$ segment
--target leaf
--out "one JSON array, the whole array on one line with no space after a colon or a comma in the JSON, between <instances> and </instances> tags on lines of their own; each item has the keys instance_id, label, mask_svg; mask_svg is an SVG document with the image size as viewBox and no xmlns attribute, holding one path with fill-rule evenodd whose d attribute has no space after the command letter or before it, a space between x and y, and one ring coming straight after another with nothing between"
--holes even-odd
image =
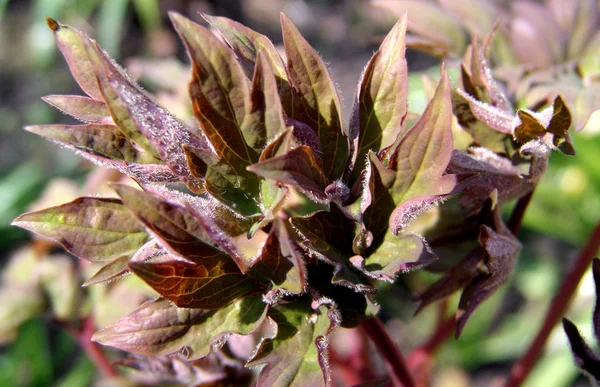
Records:
<instances>
[{"instance_id":1,"label":"leaf","mask_svg":"<svg viewBox=\"0 0 600 387\"><path fill-rule=\"evenodd\" d=\"M78 309L80 305L80 279L77 271L77 267L71 257L64 255L54 255L48 256L38 262L36 269L39 273L40 279L40 283L50 303L52 314L56 319L67 321L77 318Z\"/></svg>"},{"instance_id":2,"label":"leaf","mask_svg":"<svg viewBox=\"0 0 600 387\"><path fill-rule=\"evenodd\" d=\"M91 339L97 342L136 354L148 356L167 355L183 352L187 360L192 361L208 355L212 348L219 348L231 334L247 335L256 331L265 319L267 310L267 305L263 303L260 296L252 296L240 300L216 311L201 309L180 308L173 305L170 301L161 299L144 303L134 311L111 325L95 333Z\"/></svg>"},{"instance_id":3,"label":"leaf","mask_svg":"<svg viewBox=\"0 0 600 387\"><path fill-rule=\"evenodd\" d=\"M245 167L258 159L258 150L251 147L256 141L255 133L256 129L254 120L248 120L250 109L250 84L240 65L230 49L207 29L176 13L170 13L173 25L184 42L193 65L193 76L189 89L195 114L219 158L224 159L238 176L246 175Z\"/></svg>"},{"instance_id":4,"label":"leaf","mask_svg":"<svg viewBox=\"0 0 600 387\"><path fill-rule=\"evenodd\" d=\"M286 66L293 89L297 92L301 100L304 111L299 113L301 117L295 115L291 117L310 125L317 133L322 151L323 169L325 176L331 181L341 177L345 170L349 151L347 132L342 128L341 111L339 97L328 71L321 58L303 37L294 25L285 15L281 14L281 21L283 33L283 38L287 60Z\"/></svg>"},{"instance_id":5,"label":"leaf","mask_svg":"<svg viewBox=\"0 0 600 387\"><path fill-rule=\"evenodd\" d=\"M398 207L395 216L402 218L406 215L401 212L397 213L403 208L411 211L410 217L416 216L454 191L457 186L457 176L444 174L450 160L453 148L452 129L452 122L451 87L447 74L444 72L432 99L418 121L404 135L389 161L389 168L396 172L396 177L391 188L391 194L396 204L401 205L409 200L413 200L411 208ZM417 197L427 197L420 207L415 207Z\"/></svg>"},{"instance_id":6,"label":"leaf","mask_svg":"<svg viewBox=\"0 0 600 387\"><path fill-rule=\"evenodd\" d=\"M407 18L405 14L395 25L385 38L379 49L370 60L362 76L358 93L355 100L350 123L350 137L354 144L356 155L353 155L355 162L362 163L370 150L376 152L391 145L400 134L407 111L407 96L408 82L407 65L405 57L405 39ZM357 181L362 169L355 167L352 173L352 181Z\"/></svg>"},{"instance_id":7,"label":"leaf","mask_svg":"<svg viewBox=\"0 0 600 387\"><path fill-rule=\"evenodd\" d=\"M267 339L262 341L254 355L246 365L252 367L265 364L258 376L257 385L282 386L326 386L331 384L331 372L328 360L328 342L329 336L337 324L332 311L328 311L324 305L313 311L309 306L307 300L303 298L287 304L271 308L268 315L277 325L277 335L272 339Z\"/></svg>"},{"instance_id":8,"label":"leaf","mask_svg":"<svg viewBox=\"0 0 600 387\"><path fill-rule=\"evenodd\" d=\"M138 190L125 185L113 184L112 186L122 199L124 203L133 213L162 243L168 249L175 254L179 255L187 260L197 263L203 263L207 258L216 259L233 260L244 273L250 265L237 250L226 236L206 218L199 216L188 209L163 199L156 195Z\"/></svg>"},{"instance_id":9,"label":"leaf","mask_svg":"<svg viewBox=\"0 0 600 387\"><path fill-rule=\"evenodd\" d=\"M392 231L388 230L378 244L371 247L372 252L365 258L359 255L350 258L350 261L354 267L368 276L373 278L390 282L394 282L399 274L419 269L430 264L438 259L422 237L413 234L403 235L395 235Z\"/></svg>"},{"instance_id":10,"label":"leaf","mask_svg":"<svg viewBox=\"0 0 600 387\"><path fill-rule=\"evenodd\" d=\"M197 264L181 260L181 258L155 246L147 244L133 257L129 264L130 270L142 279L162 296L170 300L179 307L185 308L218 309L228 305L235 300L260 290L259 285L243 274L232 259L224 254L203 257Z\"/></svg>"},{"instance_id":11,"label":"leaf","mask_svg":"<svg viewBox=\"0 0 600 387\"><path fill-rule=\"evenodd\" d=\"M272 282L274 286L270 292L265 296L266 300L272 299L276 300L279 295L300 294L305 292L306 280L306 270L303 255L294 241L291 237L288 229L284 221L279 218L275 218L272 224L272 228L259 257L250 270L253 275L267 282Z\"/></svg>"},{"instance_id":12,"label":"leaf","mask_svg":"<svg viewBox=\"0 0 600 387\"><path fill-rule=\"evenodd\" d=\"M129 256L123 256L115 259L107 263L100 268L94 275L84 282L82 286L85 287L97 284L111 281L124 276L129 273L128 265L130 258Z\"/></svg>"},{"instance_id":13,"label":"leaf","mask_svg":"<svg viewBox=\"0 0 600 387\"><path fill-rule=\"evenodd\" d=\"M583 371L594 379L596 383L600 381L600 356L592 350L582 337L577 328L570 320L563 318L562 320L563 328L567 336L576 365Z\"/></svg>"},{"instance_id":14,"label":"leaf","mask_svg":"<svg viewBox=\"0 0 600 387\"><path fill-rule=\"evenodd\" d=\"M263 51L265 56L273 70L275 77L283 81L287 81L287 75L281 58L277 50L269 38L247 27L242 24L227 18L202 14L202 17L214 28L219 31L247 70L250 75L254 69L259 52Z\"/></svg>"},{"instance_id":15,"label":"leaf","mask_svg":"<svg viewBox=\"0 0 600 387\"><path fill-rule=\"evenodd\" d=\"M581 0L577 2L575 18L573 22L573 27L567 49L567 57L570 59L579 57L589 45L592 38L593 34L597 32L600 21L600 11L597 2L592 0Z\"/></svg>"},{"instance_id":16,"label":"leaf","mask_svg":"<svg viewBox=\"0 0 600 387\"><path fill-rule=\"evenodd\" d=\"M41 291L36 287L21 287L15 286L13 287L4 287L0 289L0 343L5 344L17 337L19 328L25 322L35 316L44 311L45 305L44 297Z\"/></svg>"},{"instance_id":17,"label":"leaf","mask_svg":"<svg viewBox=\"0 0 600 387\"><path fill-rule=\"evenodd\" d=\"M107 121L112 119L105 103L88 97L72 95L49 95L42 98L44 101L65 113L72 116L77 119L84 122Z\"/></svg>"},{"instance_id":18,"label":"leaf","mask_svg":"<svg viewBox=\"0 0 600 387\"><path fill-rule=\"evenodd\" d=\"M102 76L97 79L106 97L107 105L117 125L125 134L141 147L154 154L158 154L168 167L180 177L193 192L202 192L201 183L191 175L182 145L186 145L196 148L202 148L206 146L202 138L189 131L187 127L167 111L153 102L149 96L145 93L121 71L117 68L103 51L96 46L87 49L90 57L99 68L95 71Z\"/></svg>"},{"instance_id":19,"label":"leaf","mask_svg":"<svg viewBox=\"0 0 600 387\"><path fill-rule=\"evenodd\" d=\"M88 58L85 45L88 38L83 36L80 32L69 26L63 25L51 18L46 18L47 24L54 33L55 39L59 48L66 60L73 76L84 92L94 99L100 101L104 100L103 96L98 86L94 72L94 67Z\"/></svg>"},{"instance_id":20,"label":"leaf","mask_svg":"<svg viewBox=\"0 0 600 387\"><path fill-rule=\"evenodd\" d=\"M146 152L136 149L129 140L116 126L112 125L89 124L83 125L52 125L47 125L27 126L26 130L76 150L111 159L144 164L153 164L157 162L156 158Z\"/></svg>"},{"instance_id":21,"label":"leaf","mask_svg":"<svg viewBox=\"0 0 600 387\"><path fill-rule=\"evenodd\" d=\"M57 241L63 245L68 251L79 257L93 262L110 260L119 256L134 252L147 241L148 235L143 226L118 199L103 198L81 197L69 203L39 211L23 214L13 221L13 224Z\"/></svg>"},{"instance_id":22,"label":"leaf","mask_svg":"<svg viewBox=\"0 0 600 387\"><path fill-rule=\"evenodd\" d=\"M324 197L323 191L325 187L325 182L326 178L320 165L320 161L310 147L306 146L300 146L282 155L261 161L248 167L248 170L262 177L278 181L282 183L298 186L315 194Z\"/></svg>"}]
</instances>

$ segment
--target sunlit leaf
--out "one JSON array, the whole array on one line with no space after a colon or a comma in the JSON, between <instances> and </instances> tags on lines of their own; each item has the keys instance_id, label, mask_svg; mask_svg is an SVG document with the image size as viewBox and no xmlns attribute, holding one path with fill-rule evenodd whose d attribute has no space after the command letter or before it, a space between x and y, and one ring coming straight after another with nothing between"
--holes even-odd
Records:
<instances>
[{"instance_id":1,"label":"sunlit leaf","mask_svg":"<svg viewBox=\"0 0 600 387\"><path fill-rule=\"evenodd\" d=\"M94 334L93 340L102 344L118 348L125 351L146 356L166 355L183 352L188 360L194 360L208 355L212 348L221 346L229 335L234 334L246 335L256 331L266 316L267 306L262 301L260 296L252 296L240 300L216 311L202 309L180 308L174 305L170 301L162 299L145 303L128 315L120 319L114 324L103 329Z\"/></svg>"},{"instance_id":2,"label":"sunlit leaf","mask_svg":"<svg viewBox=\"0 0 600 387\"><path fill-rule=\"evenodd\" d=\"M57 108L63 112L74 117L75 118L84 122L92 122L100 120L105 121L109 120L112 121L110 114L104 102L99 101L88 97L72 95L49 95L41 98L46 102Z\"/></svg>"},{"instance_id":3,"label":"sunlit leaf","mask_svg":"<svg viewBox=\"0 0 600 387\"><path fill-rule=\"evenodd\" d=\"M83 197L63 205L21 215L14 220L13 224L57 241L63 245L68 251L81 258L93 261L106 261L128 253L133 253L149 238L143 226L118 199Z\"/></svg>"},{"instance_id":4,"label":"sunlit leaf","mask_svg":"<svg viewBox=\"0 0 600 387\"><path fill-rule=\"evenodd\" d=\"M124 276L129 273L128 266L130 256L122 256L111 261L102 266L101 268L86 281L84 282L82 286L85 287L105 282L108 282Z\"/></svg>"}]
</instances>

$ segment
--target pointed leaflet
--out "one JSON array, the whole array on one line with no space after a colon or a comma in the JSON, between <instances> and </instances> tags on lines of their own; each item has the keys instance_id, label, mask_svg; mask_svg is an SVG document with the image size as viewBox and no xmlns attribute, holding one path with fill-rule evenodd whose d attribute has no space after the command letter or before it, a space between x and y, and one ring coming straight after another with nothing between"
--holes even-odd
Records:
<instances>
[{"instance_id":1,"label":"pointed leaflet","mask_svg":"<svg viewBox=\"0 0 600 387\"><path fill-rule=\"evenodd\" d=\"M282 13L281 20L283 32L283 38L287 60L286 64L291 84L300 97L304 111L301 117L295 115L291 118L297 119L309 125L317 132L322 150L323 170L327 178L332 181L342 176L345 170L348 157L349 147L347 134L342 127L341 112L339 96L327 69L321 58L303 37L290 20Z\"/></svg>"},{"instance_id":2,"label":"pointed leaflet","mask_svg":"<svg viewBox=\"0 0 600 387\"><path fill-rule=\"evenodd\" d=\"M193 191L200 191L200 182L191 175L182 146L186 145L197 148L207 147L202 138L189 131L187 127L163 108L159 106L118 68L114 64L106 54L97 46L88 46L88 54L97 67L98 81L106 98L107 104L116 123L125 134L137 143L143 138L143 143L139 145L145 149L149 146L180 178ZM147 142L148 146L143 145Z\"/></svg>"},{"instance_id":3,"label":"pointed leaflet","mask_svg":"<svg viewBox=\"0 0 600 387\"><path fill-rule=\"evenodd\" d=\"M189 308L218 309L228 305L233 301L260 289L259 285L246 276L242 274L233 260L225 254L204 257L197 263L185 262L179 257L151 244L147 244L135 254L129 264L130 270L142 279L162 296L172 301L179 307Z\"/></svg>"},{"instance_id":4,"label":"pointed leaflet","mask_svg":"<svg viewBox=\"0 0 600 387\"><path fill-rule=\"evenodd\" d=\"M311 148L307 146L300 146L282 155L261 161L248 167L249 171L253 172L262 177L278 181L286 184L295 185L324 197L323 191L325 187L326 177L323 172L320 161Z\"/></svg>"},{"instance_id":5,"label":"pointed leaflet","mask_svg":"<svg viewBox=\"0 0 600 387\"><path fill-rule=\"evenodd\" d=\"M13 225L18 226L55 240L63 245L68 251L81 258L91 261L103 261L112 259L122 255L135 252L148 239L148 235L141 224L118 199L82 197L69 203L39 211L23 214L13 221Z\"/></svg>"},{"instance_id":6,"label":"pointed leaflet","mask_svg":"<svg viewBox=\"0 0 600 387\"><path fill-rule=\"evenodd\" d=\"M354 146L356 154L353 158L360 168L354 167L352 181L356 181L362 170L362 164L369 150L376 152L391 145L400 133L403 121L407 111L407 97L408 79L405 52L406 14L394 26L368 64L362 76L357 97L354 104L350 125L350 136L352 141L357 142Z\"/></svg>"},{"instance_id":7,"label":"pointed leaflet","mask_svg":"<svg viewBox=\"0 0 600 387\"><path fill-rule=\"evenodd\" d=\"M212 27L218 30L231 47L250 75L251 74L257 61L258 53L262 50L273 70L273 72L279 80L287 81L287 75L281 58L277 50L269 38L237 22L227 18L202 14Z\"/></svg>"},{"instance_id":8,"label":"pointed leaflet","mask_svg":"<svg viewBox=\"0 0 600 387\"><path fill-rule=\"evenodd\" d=\"M396 235L389 229L382 238L381 242L375 244L371 247L372 253L365 258L359 255L355 256L350 259L351 263L359 270L370 277L390 282L394 282L399 274L418 269L428 265L438 259L422 237L413 234L403 235Z\"/></svg>"},{"instance_id":9,"label":"pointed leaflet","mask_svg":"<svg viewBox=\"0 0 600 387\"><path fill-rule=\"evenodd\" d=\"M246 174L245 167L258 159L258 149L253 147L257 141L255 123L250 116L250 84L240 65L230 49L207 29L176 13L169 14L175 28L185 44L193 64L193 77L189 87L195 115L200 122L202 129L213 146L218 156L230 164L232 169L240 176Z\"/></svg>"},{"instance_id":10,"label":"pointed leaflet","mask_svg":"<svg viewBox=\"0 0 600 387\"><path fill-rule=\"evenodd\" d=\"M580 369L593 378L596 383L600 382L600 355L593 351L581 336L578 329L570 320L563 318L562 321L564 330L568 338L572 354L576 364Z\"/></svg>"},{"instance_id":11,"label":"pointed leaflet","mask_svg":"<svg viewBox=\"0 0 600 387\"><path fill-rule=\"evenodd\" d=\"M122 256L111 261L107 263L103 266L91 277L82 285L84 287L105 282L111 281L129 274L128 265L130 257L128 256Z\"/></svg>"},{"instance_id":12,"label":"pointed leaflet","mask_svg":"<svg viewBox=\"0 0 600 387\"><path fill-rule=\"evenodd\" d=\"M65 113L83 122L93 122L101 120L106 123L113 122L105 103L88 97L72 95L49 95L42 98L44 101Z\"/></svg>"},{"instance_id":13,"label":"pointed leaflet","mask_svg":"<svg viewBox=\"0 0 600 387\"><path fill-rule=\"evenodd\" d=\"M329 336L337 324L337 317L334 312L322 305L316 310L311 310L309 300L302 298L287 304L278 306L271 309L268 315L277 324L277 335L272 339L266 339L262 341L253 357L247 365L251 367L264 364L258 377L257 385L282 386L326 386L331 384L331 372L327 353Z\"/></svg>"},{"instance_id":14,"label":"pointed leaflet","mask_svg":"<svg viewBox=\"0 0 600 387\"><path fill-rule=\"evenodd\" d=\"M195 360L207 356L213 347L222 345L227 337L232 334L246 335L256 331L263 321L266 315L267 307L262 301L260 296L251 296L235 302L216 311L200 309L180 308L163 299L146 302L128 315L120 319L114 324L95 333L92 339L97 342L136 354L149 356L166 355L183 352L188 360Z\"/></svg>"},{"instance_id":15,"label":"pointed leaflet","mask_svg":"<svg viewBox=\"0 0 600 387\"><path fill-rule=\"evenodd\" d=\"M451 87L447 74L444 72L434 95L419 120L407 132L392 155L389 164L390 168L396 172L396 176L391 192L394 201L398 206L409 200L419 197L428 197L421 209L410 208L414 215L427 208L436 201L451 193L456 186L456 177L452 175L443 175L450 160L453 147L452 130L452 108L450 95ZM394 214L401 218L405 215L400 212Z\"/></svg>"},{"instance_id":16,"label":"pointed leaflet","mask_svg":"<svg viewBox=\"0 0 600 387\"><path fill-rule=\"evenodd\" d=\"M185 208L151 193L143 192L129 186L116 184L112 186L122 199L124 203L147 228L162 241L163 245L171 251L192 262L201 263L206 259L218 259L235 261L244 272L249 265L225 236L221 235L216 227L211 227L209 219L198 216ZM224 253L216 247L217 245L224 249L228 254Z\"/></svg>"},{"instance_id":17,"label":"pointed leaflet","mask_svg":"<svg viewBox=\"0 0 600 387\"><path fill-rule=\"evenodd\" d=\"M146 152L140 151L133 146L130 140L119 131L116 126L112 125L89 124L83 125L49 125L27 126L26 130L80 151L111 159L143 164L152 164L158 161L152 156Z\"/></svg>"},{"instance_id":18,"label":"pointed leaflet","mask_svg":"<svg viewBox=\"0 0 600 387\"><path fill-rule=\"evenodd\" d=\"M54 33L55 39L59 48L66 60L73 76L84 92L94 99L102 102L104 99L98 87L92 64L88 58L84 41L90 40L80 32L69 26L63 25L50 18L45 19Z\"/></svg>"},{"instance_id":19,"label":"pointed leaflet","mask_svg":"<svg viewBox=\"0 0 600 387\"><path fill-rule=\"evenodd\" d=\"M306 280L306 272L304 259L296 244L290 236L289 231L284 221L279 218L275 218L272 224L272 228L258 260L251 268L251 273L257 277L273 283L276 293L280 292L284 294L299 294L305 292Z\"/></svg>"}]
</instances>

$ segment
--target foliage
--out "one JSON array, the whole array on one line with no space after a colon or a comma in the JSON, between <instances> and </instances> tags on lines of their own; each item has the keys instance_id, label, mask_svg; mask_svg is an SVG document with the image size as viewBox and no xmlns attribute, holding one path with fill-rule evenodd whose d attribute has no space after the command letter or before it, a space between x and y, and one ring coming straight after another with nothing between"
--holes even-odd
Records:
<instances>
[{"instance_id":1,"label":"foliage","mask_svg":"<svg viewBox=\"0 0 600 387\"><path fill-rule=\"evenodd\" d=\"M514 88L507 92L495 79L488 63L501 55L492 50L506 37L473 36L470 46L458 38L449 45L427 43L438 54L464 51L459 87L453 86L443 65L424 112L418 115L408 111L407 27L418 31L421 14L414 20L402 15L369 61L359 83L348 126L341 117L340 98L325 63L288 18L282 14L283 56L268 38L228 18L202 15L213 31L178 14L169 15L193 65L188 91L195 121L184 122L155 102L96 42L75 29L48 18L48 23L73 75L86 96L52 95L43 99L83 124L30 126L25 129L71 149L90 162L119 172L136 182L110 184L117 196L83 196L68 203L20 215L13 224L58 242L78 258L102 265L83 286L140 279L159 297L150 300L148 289L135 291L138 308L95 333L92 340L133 354L120 364L153 376L152 380L193 384L217 380L228 383L256 381L260 385L331 385L329 350L330 334L339 327L355 328L378 313L374 280L393 282L403 273L427 267L443 272L441 278L418 296L421 308L461 290L455 333L458 338L473 311L510 278L522 246L515 234L521 221L504 223L500 211L506 202L528 199L547 169L551 151L575 154L568 130L586 123L591 111L571 116L571 100L558 91L523 107ZM40 269L40 275L15 284L11 276L2 283L7 295L16 286L28 286L21 294L29 296L7 304L32 303L1 328L3 336L44 307L44 295L49 295L56 318L67 321L86 315L73 289L79 279L67 258L61 270L61 257L47 257L49 269ZM227 356L227 341L259 340L254 352ZM465 256L455 247L458 241L468 248ZM463 28L457 23L447 26L448 33ZM577 62L579 71L589 58Z\"/></svg>"}]
</instances>

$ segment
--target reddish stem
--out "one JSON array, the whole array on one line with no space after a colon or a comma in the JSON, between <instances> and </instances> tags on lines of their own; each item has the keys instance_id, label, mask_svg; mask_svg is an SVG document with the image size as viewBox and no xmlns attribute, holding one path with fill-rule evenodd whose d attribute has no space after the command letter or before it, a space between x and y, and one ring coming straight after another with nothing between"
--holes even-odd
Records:
<instances>
[{"instance_id":1,"label":"reddish stem","mask_svg":"<svg viewBox=\"0 0 600 387\"><path fill-rule=\"evenodd\" d=\"M516 204L509 220L507 226L513 235L517 235L521 226L526 210L534 194L534 190L533 190L527 194L519 199Z\"/></svg>"},{"instance_id":2,"label":"reddish stem","mask_svg":"<svg viewBox=\"0 0 600 387\"><path fill-rule=\"evenodd\" d=\"M510 376L506 384L507 387L520 386L529 374L541 355L546 342L555 325L560 321L580 281L600 247L600 224L598 224L589 238L585 246L580 253L575 262L574 266L568 275L564 280L560 288L554 298L547 313L543 324L540 330L528 349L521 359L513 365Z\"/></svg>"},{"instance_id":3,"label":"reddish stem","mask_svg":"<svg viewBox=\"0 0 600 387\"><path fill-rule=\"evenodd\" d=\"M105 376L110 377L117 377L118 373L96 342L92 342L91 338L95 330L93 318L91 316L84 319L79 330L69 323L65 324L65 327L75 339L76 339L80 346L88 357Z\"/></svg>"},{"instance_id":4,"label":"reddish stem","mask_svg":"<svg viewBox=\"0 0 600 387\"><path fill-rule=\"evenodd\" d=\"M378 351L383 358L390 377L394 386L416 387L415 381L410 373L402 355L392 340L381 321L377 316L363 321L361 325L364 330L376 347Z\"/></svg>"}]
</instances>

